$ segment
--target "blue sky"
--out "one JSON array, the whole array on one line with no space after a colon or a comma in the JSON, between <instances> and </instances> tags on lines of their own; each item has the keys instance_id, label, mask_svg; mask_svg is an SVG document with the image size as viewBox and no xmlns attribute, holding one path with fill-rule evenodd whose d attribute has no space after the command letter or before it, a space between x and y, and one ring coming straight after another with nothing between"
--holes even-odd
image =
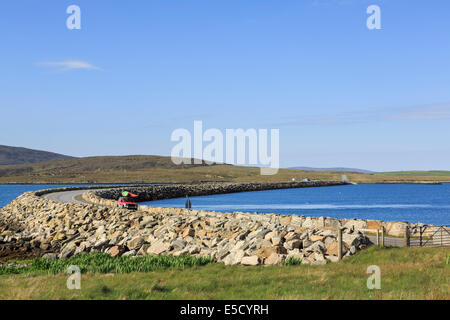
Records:
<instances>
[{"instance_id":1,"label":"blue sky","mask_svg":"<svg viewBox=\"0 0 450 320\"><path fill-rule=\"evenodd\" d=\"M178 128L193 129L193 120L203 120L204 128L280 128L280 166L345 166L377 170L450 169L450 2L442 0L425 1L305 0L246 0L76 1L49 0L43 1L4 0L0 9L0 105L2 117L0 144L42 149L77 156L141 154L169 155L174 143L170 141L171 132ZM368 30L366 9L371 3L381 7L381 30ZM81 8L81 30L68 30L66 8L73 3Z\"/></svg>"}]
</instances>

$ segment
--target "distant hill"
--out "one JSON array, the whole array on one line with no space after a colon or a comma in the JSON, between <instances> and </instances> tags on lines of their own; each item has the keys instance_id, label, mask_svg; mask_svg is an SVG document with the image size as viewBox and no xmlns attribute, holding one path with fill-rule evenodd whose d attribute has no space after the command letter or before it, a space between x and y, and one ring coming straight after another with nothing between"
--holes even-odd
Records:
<instances>
[{"instance_id":1,"label":"distant hill","mask_svg":"<svg viewBox=\"0 0 450 320\"><path fill-rule=\"evenodd\" d=\"M183 164L177 165L173 163L171 157L159 156L131 155L133 156L107 156L63 159L34 163L11 165L0 165L0 184L13 183L27 184L31 183L38 184L72 184L76 183L89 184L103 183L107 184L118 183L194 183L211 181L234 182L290 182L294 177L297 182L307 178L311 180L332 181L341 180L342 172L335 169L328 171L298 170L280 169L276 175L261 175L260 168L225 164L208 165L204 163L195 165ZM347 177L353 182L362 183L404 183L420 181L427 182L450 182L450 176L434 176L430 175L422 176L387 176L379 174L367 174L355 172L346 172Z\"/></svg>"},{"instance_id":2,"label":"distant hill","mask_svg":"<svg viewBox=\"0 0 450 320\"><path fill-rule=\"evenodd\" d=\"M182 164L178 165L173 162L171 157L157 156L133 155L129 156L106 156L60 159L41 162L11 165L0 165L0 180L17 183L17 182L34 183L38 182L52 183L57 182L72 183L110 183L154 181L176 181L180 171L185 170L186 179L182 181L189 181L190 171L196 168L206 168L205 177L213 179L213 175L207 172L218 165L208 165L204 162L200 164ZM231 167L228 165L221 165L224 167ZM190 177L194 181L194 177Z\"/></svg>"},{"instance_id":3,"label":"distant hill","mask_svg":"<svg viewBox=\"0 0 450 320\"><path fill-rule=\"evenodd\" d=\"M47 161L54 160L69 159L73 157L70 157L65 155L44 151L36 150L19 147L15 147L0 145L0 165L12 165L21 164L34 163Z\"/></svg>"},{"instance_id":4,"label":"distant hill","mask_svg":"<svg viewBox=\"0 0 450 320\"><path fill-rule=\"evenodd\" d=\"M375 173L374 171L364 170L366 169L348 168L342 167L326 168L322 168L302 167L291 167L287 169L291 169L301 170L312 171L343 171L348 172L367 173Z\"/></svg>"}]
</instances>

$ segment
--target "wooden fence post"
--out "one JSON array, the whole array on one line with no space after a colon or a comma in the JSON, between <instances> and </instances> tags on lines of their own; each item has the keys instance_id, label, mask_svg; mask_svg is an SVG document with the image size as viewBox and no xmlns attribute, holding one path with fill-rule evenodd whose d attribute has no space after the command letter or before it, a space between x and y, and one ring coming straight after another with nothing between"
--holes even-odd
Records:
<instances>
[{"instance_id":1,"label":"wooden fence post","mask_svg":"<svg viewBox=\"0 0 450 320\"><path fill-rule=\"evenodd\" d=\"M376 239L377 237L376 242L378 248L380 245L380 234L378 228L376 231Z\"/></svg>"},{"instance_id":2,"label":"wooden fence post","mask_svg":"<svg viewBox=\"0 0 450 320\"><path fill-rule=\"evenodd\" d=\"M338 230L338 240L337 249L338 259L339 261L342 260L342 229L339 225Z\"/></svg>"},{"instance_id":3,"label":"wooden fence post","mask_svg":"<svg viewBox=\"0 0 450 320\"><path fill-rule=\"evenodd\" d=\"M382 226L381 233L381 245L382 249L384 247L385 233L384 226Z\"/></svg>"},{"instance_id":4,"label":"wooden fence post","mask_svg":"<svg viewBox=\"0 0 450 320\"><path fill-rule=\"evenodd\" d=\"M422 247L422 226L419 226L419 246Z\"/></svg>"},{"instance_id":5,"label":"wooden fence post","mask_svg":"<svg viewBox=\"0 0 450 320\"><path fill-rule=\"evenodd\" d=\"M409 227L408 224L405 228L404 237L404 247L410 247L410 240Z\"/></svg>"}]
</instances>

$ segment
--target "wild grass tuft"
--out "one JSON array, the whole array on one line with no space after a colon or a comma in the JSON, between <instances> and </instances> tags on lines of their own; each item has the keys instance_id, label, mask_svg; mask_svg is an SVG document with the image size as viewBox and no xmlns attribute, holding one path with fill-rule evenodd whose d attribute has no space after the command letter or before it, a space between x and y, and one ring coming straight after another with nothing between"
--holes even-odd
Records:
<instances>
[{"instance_id":1,"label":"wild grass tuft","mask_svg":"<svg viewBox=\"0 0 450 320\"><path fill-rule=\"evenodd\" d=\"M135 257L113 257L104 253L93 253L91 254L82 254L69 259L52 259L38 258L34 260L30 266L22 267L0 267L0 275L5 274L19 274L41 272L52 274L62 273L66 271L69 266L74 265L78 266L82 273L90 272L91 273L117 273L146 272L167 269L182 269L195 266L202 266L214 262L214 258L205 257L183 256L174 256L154 255Z\"/></svg>"},{"instance_id":2,"label":"wild grass tuft","mask_svg":"<svg viewBox=\"0 0 450 320\"><path fill-rule=\"evenodd\" d=\"M301 265L301 259L296 258L292 257L289 257L289 258L285 260L283 264L288 266L297 265Z\"/></svg>"}]
</instances>

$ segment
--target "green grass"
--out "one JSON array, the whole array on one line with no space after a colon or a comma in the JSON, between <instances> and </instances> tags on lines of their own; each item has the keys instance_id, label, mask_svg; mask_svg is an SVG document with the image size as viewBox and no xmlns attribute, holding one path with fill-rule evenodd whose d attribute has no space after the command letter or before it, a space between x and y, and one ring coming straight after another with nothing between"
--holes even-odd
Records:
<instances>
[{"instance_id":1,"label":"green grass","mask_svg":"<svg viewBox=\"0 0 450 320\"><path fill-rule=\"evenodd\" d=\"M205 257L181 256L166 256L162 255L158 256L123 257L118 257L114 258L107 254L103 253L95 253L91 254L82 254L69 259L48 259L38 258L32 261L31 265L26 267L0 266L0 275L7 274L20 274L43 273L53 274L64 273L70 265L74 265L78 266L82 273L115 273L146 272L164 269L177 268L182 269L188 267L205 265L213 262L212 258Z\"/></svg>"},{"instance_id":2,"label":"green grass","mask_svg":"<svg viewBox=\"0 0 450 320\"><path fill-rule=\"evenodd\" d=\"M392 176L403 176L414 177L418 176L427 177L431 176L436 177L450 177L450 171L440 171L434 170L436 171L405 171L389 172L385 172L375 173L375 175Z\"/></svg>"},{"instance_id":3,"label":"green grass","mask_svg":"<svg viewBox=\"0 0 450 320\"><path fill-rule=\"evenodd\" d=\"M301 264L301 260L293 257L289 257L291 258L286 259L283 264L286 266L302 265Z\"/></svg>"},{"instance_id":4,"label":"green grass","mask_svg":"<svg viewBox=\"0 0 450 320\"><path fill-rule=\"evenodd\" d=\"M221 264L208 264L182 268L157 269L147 272L113 273L85 272L81 278L81 290L70 290L66 288L67 274L60 273L52 274L29 273L0 275L0 299L450 299L449 281L450 277L450 266L445 262L450 254L450 249L424 248L396 248L380 249L372 247L344 261L321 266L297 265L260 266L256 267L228 266ZM378 265L381 270L381 290L369 290L366 285L369 276L366 272L369 265ZM95 269L102 272L106 269Z\"/></svg>"}]
</instances>

